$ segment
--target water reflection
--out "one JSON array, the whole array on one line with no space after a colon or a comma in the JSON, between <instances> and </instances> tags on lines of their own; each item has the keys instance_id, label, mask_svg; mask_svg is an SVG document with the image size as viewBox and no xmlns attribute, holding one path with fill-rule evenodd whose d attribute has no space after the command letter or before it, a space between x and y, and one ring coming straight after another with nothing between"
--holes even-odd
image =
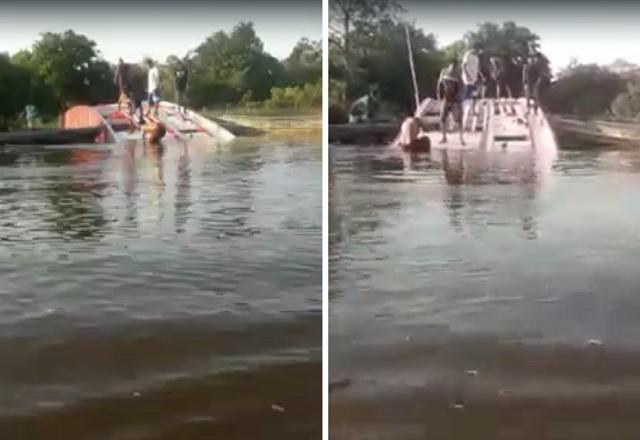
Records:
<instances>
[{"instance_id":1,"label":"water reflection","mask_svg":"<svg viewBox=\"0 0 640 440\"><path fill-rule=\"evenodd\" d=\"M311 143L256 139L221 149L206 145L167 143L163 151L132 142L103 150L94 146L68 148L26 147L3 162L0 184L0 240L0 292L4 296L0 306L0 358L12 360L0 373L0 432L18 433L26 425L34 426L32 438L46 438L39 426L62 426L66 414L82 414L98 400L108 413L121 404L129 405L132 415L144 409L138 396L153 395L153 390L172 389L174 380L188 378L194 389L180 391L187 402L206 384L216 383L215 389L237 390L225 376L242 367L244 375L268 367L277 373L281 364L313 364L313 374L318 374L321 342L321 146L317 140ZM141 424L122 419L111 438L127 438L132 429L146 437L160 421L156 414ZM236 421L252 417L251 402L276 399L281 391L253 388L246 398L247 407L232 410ZM187 421L219 403L214 392L195 407L176 409L175 416ZM89 439L108 432L84 424ZM296 399L282 402L288 409L301 406ZM175 420L161 420L168 429L183 423ZM153 401L168 407L164 393ZM308 375L298 378L307 383L320 383ZM284 386L280 390L293 395L293 387ZM218 419L209 424L221 430ZM302 425L310 423L306 413Z\"/></svg>"},{"instance_id":2,"label":"water reflection","mask_svg":"<svg viewBox=\"0 0 640 440\"><path fill-rule=\"evenodd\" d=\"M383 158L380 149L332 146L330 217L330 375L335 391L331 398L332 432L336 437L353 432L376 435L382 427L383 437L415 439L428 437L469 438L480 431L499 438L508 430L540 438L584 439L584 433L597 432L589 438L633 438L633 416L623 416L625 429L617 430L618 410L640 399L632 376L620 373L640 353L636 264L637 247L632 237L639 237L638 152L609 150L571 151L487 151L437 150L429 157L414 158L409 168L399 157ZM522 422L534 412L536 424ZM569 413L566 422L556 416Z\"/></svg>"}]
</instances>

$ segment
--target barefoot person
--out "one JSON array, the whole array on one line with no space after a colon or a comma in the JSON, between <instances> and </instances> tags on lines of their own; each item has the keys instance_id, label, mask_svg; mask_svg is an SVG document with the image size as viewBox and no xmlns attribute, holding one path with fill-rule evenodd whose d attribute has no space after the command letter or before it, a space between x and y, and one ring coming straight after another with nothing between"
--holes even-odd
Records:
<instances>
[{"instance_id":1,"label":"barefoot person","mask_svg":"<svg viewBox=\"0 0 640 440\"><path fill-rule=\"evenodd\" d=\"M525 65L523 69L523 87L525 92L525 96L527 104L527 115L532 107L536 113L541 103L541 99L549 85L551 76L550 68L548 59L541 52L536 52Z\"/></svg>"},{"instance_id":2,"label":"barefoot person","mask_svg":"<svg viewBox=\"0 0 640 440\"><path fill-rule=\"evenodd\" d=\"M150 113L152 108L154 109L154 114L157 118L158 115L160 98L160 93L159 89L160 85L159 78L159 71L157 66L155 62L151 59L147 59L147 65L149 69L148 74L148 109L146 115L147 117Z\"/></svg>"},{"instance_id":3,"label":"barefoot person","mask_svg":"<svg viewBox=\"0 0 640 440\"><path fill-rule=\"evenodd\" d=\"M174 74L174 85L176 93L176 101L178 108L178 112L186 115L185 101L187 84L188 78L188 69L186 63L183 61L179 61L175 67Z\"/></svg>"},{"instance_id":4,"label":"barefoot person","mask_svg":"<svg viewBox=\"0 0 640 440\"><path fill-rule=\"evenodd\" d=\"M457 125L461 144L465 145L463 136L462 123L462 111L461 107L462 83L460 71L460 67L456 59L451 64L443 69L440 74L437 87L438 99L441 100L441 106L440 123L442 136L441 143L447 143L447 124L449 114L452 114Z\"/></svg>"},{"instance_id":5,"label":"barefoot person","mask_svg":"<svg viewBox=\"0 0 640 440\"><path fill-rule=\"evenodd\" d=\"M118 89L118 110L119 112L123 103L128 106L131 113L131 98L130 93L127 86L127 82L128 70L129 66L120 58L116 67L114 78L114 82Z\"/></svg>"},{"instance_id":6,"label":"barefoot person","mask_svg":"<svg viewBox=\"0 0 640 440\"><path fill-rule=\"evenodd\" d=\"M138 115L138 123L141 125L145 123L143 116L143 112L142 103L145 98L147 87L147 79L144 69L139 65L135 64L127 65L126 74L123 74L123 86L126 94L130 102L129 108L132 119L137 111Z\"/></svg>"},{"instance_id":7,"label":"barefoot person","mask_svg":"<svg viewBox=\"0 0 640 440\"><path fill-rule=\"evenodd\" d=\"M468 50L463 56L461 74L464 87L463 94L463 105L464 109L463 116L463 129L466 129L469 122L469 115L475 117L475 107L477 95L477 86L479 78L479 58L473 50ZM469 127L469 131L475 131L473 125Z\"/></svg>"}]
</instances>

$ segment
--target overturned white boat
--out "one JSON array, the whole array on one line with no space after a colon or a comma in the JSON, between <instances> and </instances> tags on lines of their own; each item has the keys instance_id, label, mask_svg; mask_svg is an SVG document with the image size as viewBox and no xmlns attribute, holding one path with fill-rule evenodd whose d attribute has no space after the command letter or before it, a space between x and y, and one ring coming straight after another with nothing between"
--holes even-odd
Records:
<instances>
[{"instance_id":1,"label":"overturned white boat","mask_svg":"<svg viewBox=\"0 0 640 440\"><path fill-rule=\"evenodd\" d=\"M119 108L117 103L92 106L75 106L68 110L63 117L63 129L98 128L95 141L101 143L117 143L129 139L141 137L141 128L137 120L137 115L133 116L129 115L128 108L124 105ZM192 110L187 109L184 113L179 112L176 104L164 101L159 104L159 110L157 115L149 116L146 122L162 122L166 127L168 136L177 140L218 145L227 143L235 138L234 134L220 124Z\"/></svg>"}]
</instances>

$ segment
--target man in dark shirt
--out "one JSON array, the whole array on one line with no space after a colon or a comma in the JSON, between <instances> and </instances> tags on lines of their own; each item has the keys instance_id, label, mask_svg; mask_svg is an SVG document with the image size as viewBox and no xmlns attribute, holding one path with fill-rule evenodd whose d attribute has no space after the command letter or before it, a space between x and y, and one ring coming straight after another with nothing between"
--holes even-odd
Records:
<instances>
[{"instance_id":1,"label":"man in dark shirt","mask_svg":"<svg viewBox=\"0 0 640 440\"><path fill-rule=\"evenodd\" d=\"M437 88L438 98L441 102L440 124L442 136L441 143L447 143L447 123L449 114L451 113L458 127L461 145L465 145L463 137L462 122L462 93L463 91L460 65L456 59L452 63L441 70Z\"/></svg>"},{"instance_id":2,"label":"man in dark shirt","mask_svg":"<svg viewBox=\"0 0 640 440\"><path fill-rule=\"evenodd\" d=\"M550 82L551 77L551 73L548 59L542 53L536 52L525 66L523 70L523 82L527 104L527 112L529 111L532 103L536 112L541 103L542 96L545 92Z\"/></svg>"},{"instance_id":3,"label":"man in dark shirt","mask_svg":"<svg viewBox=\"0 0 640 440\"><path fill-rule=\"evenodd\" d=\"M147 87L147 77L145 69L135 63L128 66L124 80L124 86L131 103L131 109L130 111L132 118L137 110L138 112L138 120L139 124L144 124L145 122L143 115L142 103L146 97Z\"/></svg>"},{"instance_id":4,"label":"man in dark shirt","mask_svg":"<svg viewBox=\"0 0 640 440\"><path fill-rule=\"evenodd\" d=\"M185 100L186 102L186 91L188 79L188 69L184 61L180 61L175 67L174 74L174 85L176 93L176 99L178 106L178 111L186 115Z\"/></svg>"}]
</instances>

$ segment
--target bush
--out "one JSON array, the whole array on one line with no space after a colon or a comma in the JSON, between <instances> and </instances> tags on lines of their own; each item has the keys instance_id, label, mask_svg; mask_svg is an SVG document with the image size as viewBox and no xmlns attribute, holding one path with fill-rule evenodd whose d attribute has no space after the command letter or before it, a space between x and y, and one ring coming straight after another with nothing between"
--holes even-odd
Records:
<instances>
[{"instance_id":1,"label":"bush","mask_svg":"<svg viewBox=\"0 0 640 440\"><path fill-rule=\"evenodd\" d=\"M283 87L273 87L271 90L271 97L263 104L268 108L308 108L317 107L322 105L322 85L320 81L313 84L306 84L303 86Z\"/></svg>"}]
</instances>

